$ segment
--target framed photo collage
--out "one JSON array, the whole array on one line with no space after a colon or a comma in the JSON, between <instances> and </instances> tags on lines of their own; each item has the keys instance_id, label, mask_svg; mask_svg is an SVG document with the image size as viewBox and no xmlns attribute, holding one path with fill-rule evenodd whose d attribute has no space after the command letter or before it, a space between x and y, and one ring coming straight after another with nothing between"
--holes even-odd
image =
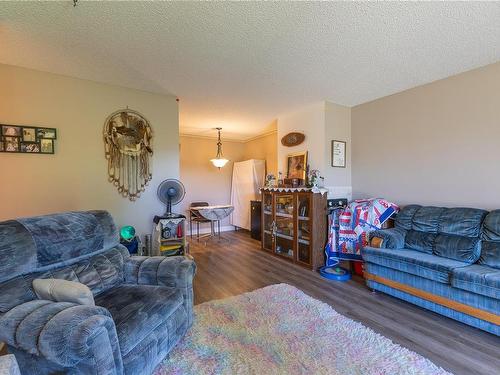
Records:
<instances>
[{"instance_id":1,"label":"framed photo collage","mask_svg":"<svg viewBox=\"0 0 500 375\"><path fill-rule=\"evenodd\" d=\"M11 153L27 153L50 154L54 154L54 142L57 138L57 132L55 128L50 128L30 126L6 125L0 123L0 152Z\"/></svg>"}]
</instances>

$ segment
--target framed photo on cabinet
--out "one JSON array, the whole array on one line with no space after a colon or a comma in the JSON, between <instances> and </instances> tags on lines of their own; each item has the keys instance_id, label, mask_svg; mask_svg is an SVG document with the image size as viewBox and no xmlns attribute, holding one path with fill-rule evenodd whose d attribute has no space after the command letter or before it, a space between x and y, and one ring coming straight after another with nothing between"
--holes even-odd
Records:
<instances>
[{"instance_id":1,"label":"framed photo on cabinet","mask_svg":"<svg viewBox=\"0 0 500 375\"><path fill-rule=\"evenodd\" d=\"M331 163L332 167L336 167L345 168L346 166L346 142L344 141L332 140L331 161Z\"/></svg>"},{"instance_id":2,"label":"framed photo on cabinet","mask_svg":"<svg viewBox=\"0 0 500 375\"><path fill-rule=\"evenodd\" d=\"M307 159L307 151L303 152L295 153L287 155L287 179L301 179L305 181L306 177Z\"/></svg>"}]
</instances>

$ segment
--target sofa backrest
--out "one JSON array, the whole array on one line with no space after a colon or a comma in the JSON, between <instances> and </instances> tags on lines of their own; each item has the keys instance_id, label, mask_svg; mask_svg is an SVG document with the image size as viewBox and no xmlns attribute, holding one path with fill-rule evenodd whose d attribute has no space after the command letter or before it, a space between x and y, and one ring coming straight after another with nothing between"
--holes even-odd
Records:
<instances>
[{"instance_id":1,"label":"sofa backrest","mask_svg":"<svg viewBox=\"0 0 500 375\"><path fill-rule=\"evenodd\" d=\"M403 208L398 214L395 221L395 226L407 230L404 247L424 252L469 263L474 263L479 259L481 250L481 226L488 212L484 210L472 208L450 208L414 205L410 205Z\"/></svg>"},{"instance_id":2,"label":"sofa backrest","mask_svg":"<svg viewBox=\"0 0 500 375\"><path fill-rule=\"evenodd\" d=\"M482 240L482 244L481 257L477 263L498 269L500 269L500 210L494 210L489 213L483 221Z\"/></svg>"},{"instance_id":3,"label":"sofa backrest","mask_svg":"<svg viewBox=\"0 0 500 375\"><path fill-rule=\"evenodd\" d=\"M86 284L96 295L123 280L123 263L128 254L127 250L120 244L117 229L110 214L104 211L89 211L85 212L72 212L6 221L0 223L0 314L19 304L36 298L31 285L33 278L58 278L76 281Z\"/></svg>"}]
</instances>

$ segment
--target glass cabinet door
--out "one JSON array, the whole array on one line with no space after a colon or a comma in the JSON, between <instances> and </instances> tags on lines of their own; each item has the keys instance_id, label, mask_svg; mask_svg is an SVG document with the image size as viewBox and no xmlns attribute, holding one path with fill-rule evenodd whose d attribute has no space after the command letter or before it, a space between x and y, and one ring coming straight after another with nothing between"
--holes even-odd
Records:
<instances>
[{"instance_id":1,"label":"glass cabinet door","mask_svg":"<svg viewBox=\"0 0 500 375\"><path fill-rule=\"evenodd\" d=\"M297 211L297 238L298 248L296 261L307 264L311 264L311 258L312 250L311 252L312 228L312 218L310 214L311 210L311 194L298 194Z\"/></svg>"},{"instance_id":2,"label":"glass cabinet door","mask_svg":"<svg viewBox=\"0 0 500 375\"><path fill-rule=\"evenodd\" d=\"M275 254L292 259L294 258L294 239L295 233L294 220L295 202L292 194L275 194Z\"/></svg>"},{"instance_id":3,"label":"glass cabinet door","mask_svg":"<svg viewBox=\"0 0 500 375\"><path fill-rule=\"evenodd\" d=\"M273 232L274 228L273 213L273 201L271 193L263 193L262 208L262 223L264 230L262 241L262 246L264 250L270 251L274 251L274 241Z\"/></svg>"}]
</instances>

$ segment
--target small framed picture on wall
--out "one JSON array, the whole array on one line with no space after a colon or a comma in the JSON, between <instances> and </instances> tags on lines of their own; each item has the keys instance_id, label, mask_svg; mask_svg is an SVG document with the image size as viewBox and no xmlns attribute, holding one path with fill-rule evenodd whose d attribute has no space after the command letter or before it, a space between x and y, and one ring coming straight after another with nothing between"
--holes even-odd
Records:
<instances>
[{"instance_id":1,"label":"small framed picture on wall","mask_svg":"<svg viewBox=\"0 0 500 375\"><path fill-rule=\"evenodd\" d=\"M345 168L346 166L346 142L344 141L332 140L331 161L331 163L332 167L336 167Z\"/></svg>"}]
</instances>

